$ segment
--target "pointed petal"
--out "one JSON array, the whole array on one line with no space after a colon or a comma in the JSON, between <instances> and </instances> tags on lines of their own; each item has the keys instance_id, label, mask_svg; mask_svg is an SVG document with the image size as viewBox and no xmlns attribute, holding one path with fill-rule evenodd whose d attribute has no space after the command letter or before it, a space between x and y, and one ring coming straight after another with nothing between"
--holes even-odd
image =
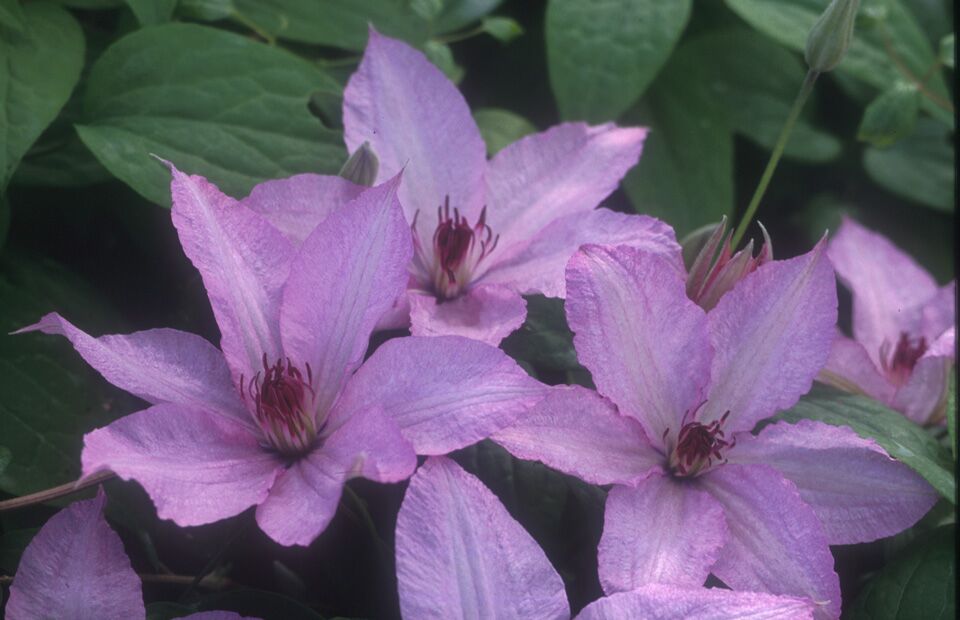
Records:
<instances>
[{"instance_id":1,"label":"pointed petal","mask_svg":"<svg viewBox=\"0 0 960 620\"><path fill-rule=\"evenodd\" d=\"M397 198L398 177L382 185L370 189L326 219L306 240L292 266L287 284L284 290L280 321L285 355L297 363L310 365L318 410L324 412L332 404L347 378L360 364L367 349L370 335L380 318L391 309L407 284L407 267L413 252L409 228L404 219Z\"/></svg>"},{"instance_id":2,"label":"pointed petal","mask_svg":"<svg viewBox=\"0 0 960 620\"><path fill-rule=\"evenodd\" d=\"M570 614L563 582L533 538L509 514L496 497L477 479L446 458L434 457L429 459L412 478L399 512L396 533L396 563L401 615L410 619L526 618L566 620Z\"/></svg>"},{"instance_id":3,"label":"pointed petal","mask_svg":"<svg viewBox=\"0 0 960 620\"><path fill-rule=\"evenodd\" d=\"M543 132L527 136L501 150L490 162L487 174L487 199L490 226L499 234L504 247L530 239L555 219L574 213L591 211L605 198L616 189L621 179L638 161L647 130L639 128L619 128L611 123L592 127L583 123L564 123Z\"/></svg>"},{"instance_id":4,"label":"pointed petal","mask_svg":"<svg viewBox=\"0 0 960 620\"><path fill-rule=\"evenodd\" d=\"M901 332L918 333L919 319L917 308L937 293L937 286L931 276L910 257L881 235L865 228L852 219L846 218L829 244L828 253L840 279L853 292L853 330L856 340L862 343L873 361L880 366L879 351L885 340L895 345Z\"/></svg>"},{"instance_id":5,"label":"pointed petal","mask_svg":"<svg viewBox=\"0 0 960 620\"><path fill-rule=\"evenodd\" d=\"M548 389L546 398L508 427L494 434L492 438L517 458L539 461L566 474L572 475L593 484L635 484L662 468L664 456L651 446L640 425L633 419L619 414L612 403L595 392L578 386L559 386Z\"/></svg>"},{"instance_id":6,"label":"pointed petal","mask_svg":"<svg viewBox=\"0 0 960 620\"><path fill-rule=\"evenodd\" d=\"M192 406L235 417L248 424L246 411L230 378L230 373L222 353L202 337L172 329L153 329L126 335L108 335L96 338L90 336L56 313L49 313L37 323L15 333L20 333L35 330L68 338L83 359L113 384L153 404L168 402Z\"/></svg>"},{"instance_id":7,"label":"pointed petal","mask_svg":"<svg viewBox=\"0 0 960 620\"><path fill-rule=\"evenodd\" d=\"M54 516L41 528L22 555L5 609L7 620L30 620L40 618L70 618L74 620L100 620L108 618L143 619L145 615L140 579L131 566L120 539L102 516L106 497L101 490L95 499L75 502Z\"/></svg>"},{"instance_id":8,"label":"pointed petal","mask_svg":"<svg viewBox=\"0 0 960 620\"><path fill-rule=\"evenodd\" d=\"M648 438L658 447L667 428L676 432L686 411L694 409L702 400L712 354L707 336L707 321L704 312L686 297L683 274L673 262L661 256L625 246L610 248L590 245L583 248L571 259L566 272L567 290L566 311L579 359L591 372L598 391L617 404L621 412L640 421Z\"/></svg>"},{"instance_id":9,"label":"pointed petal","mask_svg":"<svg viewBox=\"0 0 960 620\"><path fill-rule=\"evenodd\" d=\"M825 366L819 373L817 380L850 392L863 394L884 403L890 403L894 394L894 388L878 370L861 344L838 333Z\"/></svg>"},{"instance_id":10,"label":"pointed petal","mask_svg":"<svg viewBox=\"0 0 960 620\"><path fill-rule=\"evenodd\" d=\"M728 431L750 430L757 422L791 406L810 389L814 378L827 361L836 332L837 302L834 274L820 242L811 252L793 259L768 263L747 276L725 295L708 315L711 342L716 352L711 369L711 386L699 419L705 423L719 419L729 410L730 415L725 427Z\"/></svg>"},{"instance_id":11,"label":"pointed petal","mask_svg":"<svg viewBox=\"0 0 960 620\"><path fill-rule=\"evenodd\" d=\"M516 253L492 265L480 281L487 283L500 283L521 294L539 293L551 297L565 297L565 268L569 259L583 244L590 243L601 245L629 245L662 255L675 263L678 270L682 268L681 250L676 241L674 231L665 223L647 216L623 214L603 208L576 213L553 220Z\"/></svg>"},{"instance_id":12,"label":"pointed petal","mask_svg":"<svg viewBox=\"0 0 960 620\"><path fill-rule=\"evenodd\" d=\"M510 425L521 415L525 414L545 396L545 386L530 377L510 358L500 350L476 341L454 336L425 338L411 337L388 340L376 351L349 381L330 419L334 425L363 409L380 408L395 420L418 454L442 454L470 445Z\"/></svg>"},{"instance_id":13,"label":"pointed petal","mask_svg":"<svg viewBox=\"0 0 960 620\"><path fill-rule=\"evenodd\" d=\"M937 294L926 302L921 310L922 318L922 325L921 334L930 342L939 337L945 331L956 324L956 282L954 281L938 290Z\"/></svg>"},{"instance_id":14,"label":"pointed petal","mask_svg":"<svg viewBox=\"0 0 960 620\"><path fill-rule=\"evenodd\" d=\"M256 518L262 530L281 545L308 545L323 532L336 512L344 483L349 479L360 476L381 482L397 482L410 476L416 467L416 456L410 443L404 439L395 423L380 411L373 409L359 412L326 438L322 444L305 457L297 461L278 478L266 500L257 507Z\"/></svg>"},{"instance_id":15,"label":"pointed petal","mask_svg":"<svg viewBox=\"0 0 960 620\"><path fill-rule=\"evenodd\" d=\"M673 620L680 618L687 620L795 620L812 619L814 606L809 600L754 592L737 592L718 588L688 587L663 584L649 584L631 592L618 593L600 599L590 604L577 616L577 620L622 620L626 618L642 618L646 620Z\"/></svg>"},{"instance_id":16,"label":"pointed petal","mask_svg":"<svg viewBox=\"0 0 960 620\"><path fill-rule=\"evenodd\" d=\"M381 35L371 28L367 47L360 65L349 81L344 92L343 120L345 141L351 154L367 140L380 160L379 181L383 181L405 169L400 197L410 222L417 209L431 215L448 195L451 204L472 221L479 213L483 199L483 176L486 164L485 146L465 100L453 84L420 52L397 40ZM423 238L431 238L431 230Z\"/></svg>"},{"instance_id":17,"label":"pointed petal","mask_svg":"<svg viewBox=\"0 0 960 620\"><path fill-rule=\"evenodd\" d=\"M818 604L815 618L835 618L840 615L841 597L838 577L833 568L834 563L822 525L813 511L801 498L795 485L772 468L759 464L745 465L725 464L698 478L698 485L707 491L723 505L729 535L729 539L711 572L733 589L758 591L809 598Z\"/></svg>"},{"instance_id":18,"label":"pointed petal","mask_svg":"<svg viewBox=\"0 0 960 620\"><path fill-rule=\"evenodd\" d=\"M810 506L823 524L829 544L851 544L870 541L896 534L917 522L936 502L938 494L924 479L904 465L889 457L883 449L871 440L861 438L849 428L832 426L814 421L804 420L794 425L782 422L767 427L755 438L745 434L738 436L738 443L728 455L730 462L745 463L767 463L796 485L803 501Z\"/></svg>"},{"instance_id":19,"label":"pointed petal","mask_svg":"<svg viewBox=\"0 0 960 620\"><path fill-rule=\"evenodd\" d=\"M936 340L918 361L906 383L899 389L892 400L892 406L919 424L943 423L949 379L955 355L956 342L955 328L951 327Z\"/></svg>"},{"instance_id":20,"label":"pointed petal","mask_svg":"<svg viewBox=\"0 0 960 620\"><path fill-rule=\"evenodd\" d=\"M125 417L85 435L82 462L84 477L107 469L125 480L135 480L150 494L160 518L172 520L180 526L202 525L233 516L264 500L282 464L278 457L260 446L256 437L244 427L226 418L185 406L161 404Z\"/></svg>"},{"instance_id":21,"label":"pointed petal","mask_svg":"<svg viewBox=\"0 0 960 620\"><path fill-rule=\"evenodd\" d=\"M261 359L264 354L271 360L280 358L281 348L278 320L282 288L286 279L294 251L289 241L260 215L237 205L236 201L222 193L204 177L185 175L171 165L172 218L185 253L200 273L221 332L221 347L238 385L240 376L251 377L262 367Z\"/></svg>"},{"instance_id":22,"label":"pointed petal","mask_svg":"<svg viewBox=\"0 0 960 620\"><path fill-rule=\"evenodd\" d=\"M302 174L283 179L266 181L254 187L249 196L240 201L241 205L259 214L284 234L295 245L301 244L326 217L361 194L367 188L357 185L338 176L310 174Z\"/></svg>"},{"instance_id":23,"label":"pointed petal","mask_svg":"<svg viewBox=\"0 0 960 620\"><path fill-rule=\"evenodd\" d=\"M727 538L727 530L721 505L708 494L689 484L678 482L666 475L654 475L642 481L634 488L618 485L613 487L607 496L603 531L598 548L598 568L601 583L606 594L631 590L650 583L663 583L695 587L703 585Z\"/></svg>"},{"instance_id":24,"label":"pointed petal","mask_svg":"<svg viewBox=\"0 0 960 620\"><path fill-rule=\"evenodd\" d=\"M526 314L526 303L519 293L504 286L491 284L471 287L467 292L452 300L438 303L435 296L412 291L408 295L410 307L411 333L415 336L430 336L455 335L473 339L495 346L523 324Z\"/></svg>"}]
</instances>

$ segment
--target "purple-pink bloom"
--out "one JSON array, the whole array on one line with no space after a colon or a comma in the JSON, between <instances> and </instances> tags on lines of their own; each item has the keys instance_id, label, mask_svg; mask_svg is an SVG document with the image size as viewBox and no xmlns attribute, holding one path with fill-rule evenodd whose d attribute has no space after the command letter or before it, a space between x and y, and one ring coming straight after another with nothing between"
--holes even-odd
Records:
<instances>
[{"instance_id":1,"label":"purple-pink bloom","mask_svg":"<svg viewBox=\"0 0 960 620\"><path fill-rule=\"evenodd\" d=\"M406 326L408 321L413 335L463 335L496 345L524 322L527 307L521 295L538 293L553 297L565 296L563 270L567 260L582 243L624 243L662 253L680 265L680 250L672 230L657 219L596 208L638 160L647 130L570 122L519 140L487 162L485 146L464 98L450 81L416 49L371 30L363 60L345 89L343 115L346 144L351 153L368 142L378 157L380 183L404 170L399 197L415 240L409 289L382 326ZM314 184L309 216L304 214L303 200L289 207L297 213L291 218L282 202L262 213L287 231L289 221L316 222L325 217L335 199L323 195L324 186ZM306 189L308 174L296 179L296 194Z\"/></svg>"},{"instance_id":2,"label":"purple-pink bloom","mask_svg":"<svg viewBox=\"0 0 960 620\"><path fill-rule=\"evenodd\" d=\"M584 246L568 264L566 312L579 359L590 370L599 394L579 387L560 386L514 426L493 437L517 457L536 460L595 484L612 484L606 503L604 528L598 551L601 583L608 594L632 590L651 582L700 587L710 572L734 589L808 597L818 603L817 617L836 617L840 610L840 588L828 545L857 543L895 534L916 522L936 501L936 493L919 475L889 457L879 446L847 429L814 422L770 424L754 437L750 432L758 422L794 404L809 388L829 354L838 310L834 275L821 241L811 252L793 259L766 263L742 279L707 313L685 295L685 274L662 257L631 247Z\"/></svg>"},{"instance_id":3,"label":"purple-pink bloom","mask_svg":"<svg viewBox=\"0 0 960 620\"><path fill-rule=\"evenodd\" d=\"M136 479L150 495L160 516L187 527L231 517L254 505L259 527L278 543L307 545L322 532L335 513L345 481L358 476L380 482L405 480L416 467L416 454L442 454L475 442L508 425L543 397L543 388L500 350L462 337L396 339L386 342L363 364L371 332L405 288L413 244L397 198L398 177L361 193L332 213L297 246L256 212L226 196L202 177L185 175L172 167L173 220L184 250L202 276L221 334L221 351L196 335L165 328L93 338L54 313L27 329L67 336L84 359L114 384L149 402L152 406L85 435L82 463L84 477L107 469L125 480ZM286 197L289 186L273 182L258 187L247 200L272 205Z\"/></svg>"},{"instance_id":4,"label":"purple-pink bloom","mask_svg":"<svg viewBox=\"0 0 960 620\"><path fill-rule=\"evenodd\" d=\"M841 281L851 290L853 298L853 339L839 335L826 366L818 379L842 389L867 395L902 413L920 425L942 424L945 419L948 382L955 355L956 281L939 288L932 276L886 238L846 218L829 245L828 253Z\"/></svg>"},{"instance_id":5,"label":"purple-pink bloom","mask_svg":"<svg viewBox=\"0 0 960 620\"><path fill-rule=\"evenodd\" d=\"M103 516L106 497L101 488L95 499L76 502L52 517L39 531L23 552L5 608L5 617L9 620L35 620L41 618L69 618L73 620L137 620L146 618L140 579L133 569L119 537L110 527ZM212 611L186 615L183 620L257 620L243 617L234 612Z\"/></svg>"},{"instance_id":6,"label":"purple-pink bloom","mask_svg":"<svg viewBox=\"0 0 960 620\"><path fill-rule=\"evenodd\" d=\"M523 618L533 620L569 620L570 612L563 581L534 539L510 515L491 491L447 457L430 458L412 477L398 515L396 535L397 576L401 613L405 619ZM577 617L584 620L635 618L663 619L690 618L706 620L739 619L762 613L762 618L812 618L813 604L807 599L686 586L649 584L632 591L614 595L589 604Z\"/></svg>"}]
</instances>

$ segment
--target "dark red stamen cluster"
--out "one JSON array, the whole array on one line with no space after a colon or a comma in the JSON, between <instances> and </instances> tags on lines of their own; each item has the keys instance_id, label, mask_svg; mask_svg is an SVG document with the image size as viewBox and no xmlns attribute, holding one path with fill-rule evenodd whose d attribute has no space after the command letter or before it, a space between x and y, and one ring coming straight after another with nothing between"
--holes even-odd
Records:
<instances>
[{"instance_id":1,"label":"dark red stamen cluster","mask_svg":"<svg viewBox=\"0 0 960 620\"><path fill-rule=\"evenodd\" d=\"M246 383L246 393L253 401L255 417L269 440L280 451L286 453L300 453L317 437L313 413L311 409L314 393L312 386L312 373L309 364L305 365L307 373L306 380L298 368L289 360L279 360L271 366L265 353L262 359L263 371L258 373Z\"/></svg>"},{"instance_id":2,"label":"dark red stamen cluster","mask_svg":"<svg viewBox=\"0 0 960 620\"><path fill-rule=\"evenodd\" d=\"M902 385L910 376L918 361L928 349L926 338L911 339L907 332L901 332L900 336L892 354L888 360L889 346L881 348L881 363L885 372L897 385Z\"/></svg>"},{"instance_id":3,"label":"dark red stamen cluster","mask_svg":"<svg viewBox=\"0 0 960 620\"><path fill-rule=\"evenodd\" d=\"M733 447L736 443L735 438L729 441L724 438L724 432L721 428L731 412L727 411L721 418L706 425L695 421L684 424L680 431L671 461L671 465L677 475L686 476L695 474L711 466L714 460L723 461L722 450ZM666 438L669 429L663 434Z\"/></svg>"}]
</instances>

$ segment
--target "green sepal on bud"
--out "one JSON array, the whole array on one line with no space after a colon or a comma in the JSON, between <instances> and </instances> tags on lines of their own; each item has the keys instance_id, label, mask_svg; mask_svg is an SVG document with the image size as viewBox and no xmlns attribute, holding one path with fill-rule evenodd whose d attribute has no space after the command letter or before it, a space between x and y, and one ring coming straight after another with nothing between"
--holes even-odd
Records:
<instances>
[{"instance_id":1,"label":"green sepal on bud","mask_svg":"<svg viewBox=\"0 0 960 620\"><path fill-rule=\"evenodd\" d=\"M370 146L368 142L364 142L349 158L344 164L337 175L358 185L369 187L373 186L376 180L379 168L379 161L376 155Z\"/></svg>"},{"instance_id":2,"label":"green sepal on bud","mask_svg":"<svg viewBox=\"0 0 960 620\"><path fill-rule=\"evenodd\" d=\"M843 58L852 40L856 15L859 7L859 0L832 0L827 8L814 25L807 39L805 51L805 59L811 71L822 73L832 70Z\"/></svg>"}]
</instances>

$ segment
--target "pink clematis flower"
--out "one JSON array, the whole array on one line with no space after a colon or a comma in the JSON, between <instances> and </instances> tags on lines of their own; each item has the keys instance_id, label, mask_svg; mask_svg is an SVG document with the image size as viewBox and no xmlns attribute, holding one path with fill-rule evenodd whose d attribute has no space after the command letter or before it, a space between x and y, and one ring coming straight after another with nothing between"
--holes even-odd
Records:
<instances>
[{"instance_id":1,"label":"pink clematis flower","mask_svg":"<svg viewBox=\"0 0 960 620\"><path fill-rule=\"evenodd\" d=\"M52 517L39 531L24 551L12 585L4 616L9 620L35 620L41 618L68 618L72 620L143 620L146 616L140 579L132 567L121 540L104 519L103 512L106 497L101 488L95 499L76 502ZM258 620L241 616L234 612L210 611L186 615L183 620Z\"/></svg>"},{"instance_id":2,"label":"pink clematis flower","mask_svg":"<svg viewBox=\"0 0 960 620\"><path fill-rule=\"evenodd\" d=\"M397 197L398 177L362 193L329 216L297 247L261 216L223 194L203 178L172 170L173 219L185 252L200 272L221 332L222 352L193 334L166 329L93 338L54 313L27 329L67 336L84 359L112 383L148 401L152 406L85 435L82 462L84 476L107 470L140 483L150 495L160 516L185 526L214 522L255 506L257 523L272 538L283 545L307 545L324 530L337 509L344 482L358 476L381 482L406 480L416 466L415 452L440 455L488 436L537 403L544 389L500 350L462 337L393 339L362 363L372 329L404 289L413 245ZM280 201L271 182L255 189L251 200Z\"/></svg>"},{"instance_id":3,"label":"pink clematis flower","mask_svg":"<svg viewBox=\"0 0 960 620\"><path fill-rule=\"evenodd\" d=\"M412 478L398 515L396 535L397 577L402 617L410 619L522 618L532 620L569 620L571 615L562 580L534 539L512 518L493 493L449 458L430 458ZM582 620L619 620L624 618L721 620L754 617L790 619L811 618L814 605L808 599L696 587L649 584L627 593L618 593L590 604L577 617Z\"/></svg>"},{"instance_id":4,"label":"pink clematis flower","mask_svg":"<svg viewBox=\"0 0 960 620\"><path fill-rule=\"evenodd\" d=\"M840 335L835 343L828 362L819 379L842 389L867 395L901 412L917 423L926 425L944 423L949 374L955 358L956 282L939 288L931 275L884 237L866 229L851 219L845 219L829 246L828 252L840 278L853 294L853 339Z\"/></svg>"},{"instance_id":5,"label":"pink clematis flower","mask_svg":"<svg viewBox=\"0 0 960 620\"><path fill-rule=\"evenodd\" d=\"M464 99L454 85L417 50L372 30L363 60L345 89L343 115L346 145L352 153L368 142L379 158L381 182L404 170L399 196L415 239L409 290L382 326L410 326L413 335L459 334L496 345L525 321L526 309L522 294L540 293L550 297L564 297L563 266L580 244L588 242L632 244L665 254L680 265L680 250L672 230L657 219L596 208L640 157L646 129L567 123L519 140L487 162L485 145ZM305 175L289 183L298 187L290 193L311 197L290 205L299 223L322 221L336 197L322 195L327 186L316 181L310 189ZM293 221L282 203L263 212L270 220Z\"/></svg>"},{"instance_id":6,"label":"pink clematis flower","mask_svg":"<svg viewBox=\"0 0 960 620\"><path fill-rule=\"evenodd\" d=\"M580 361L591 371L599 394L579 387L561 386L514 426L493 437L518 458L537 460L593 484L610 484L598 560L601 582L606 593L629 591L653 582L700 587L711 572L732 588L805 597L818 602L817 618L837 617L840 611L840 592L829 545L869 541L899 532L915 523L936 501L936 493L922 478L849 429L815 422L770 424L754 437L750 432L758 422L794 404L807 390L830 353L837 311L834 275L821 242L810 254L764 264L741 280L707 313L686 296L684 274L662 257L633 248L584 246L568 264L566 312Z\"/></svg>"}]
</instances>

